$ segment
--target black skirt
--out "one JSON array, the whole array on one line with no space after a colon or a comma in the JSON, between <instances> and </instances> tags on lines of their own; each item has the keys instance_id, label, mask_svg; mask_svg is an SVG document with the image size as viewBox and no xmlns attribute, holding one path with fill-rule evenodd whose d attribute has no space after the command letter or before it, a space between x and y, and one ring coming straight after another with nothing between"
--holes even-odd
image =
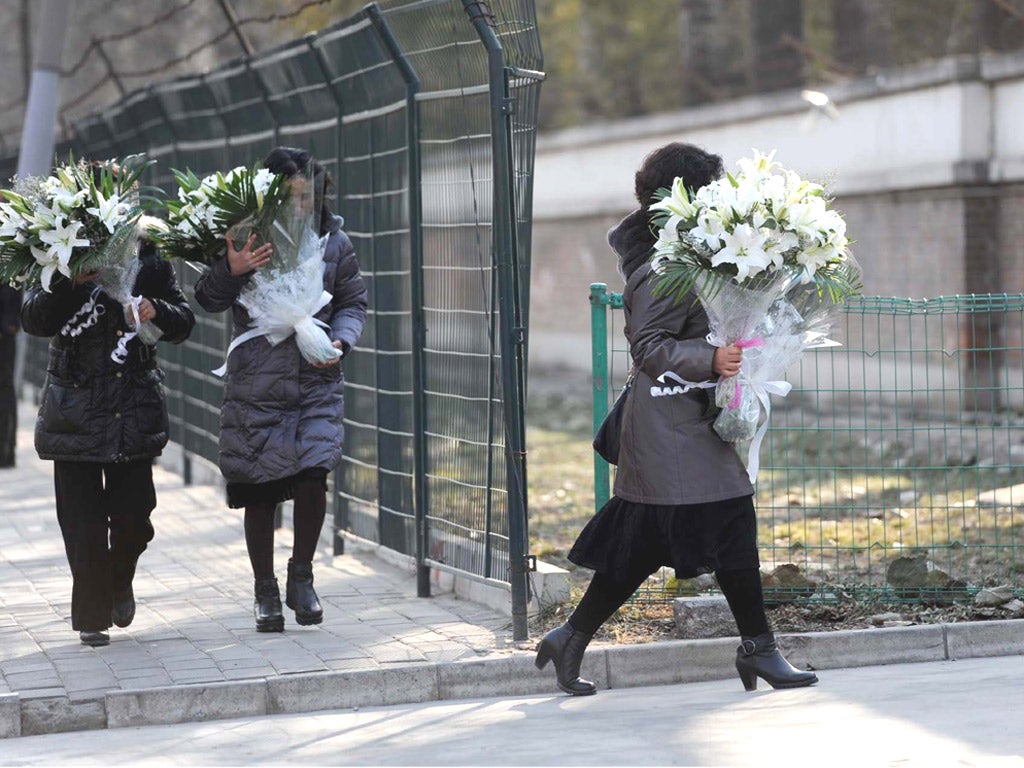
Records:
<instances>
[{"instance_id":1,"label":"black skirt","mask_svg":"<svg viewBox=\"0 0 1024 768\"><path fill-rule=\"evenodd\" d=\"M742 570L759 567L756 528L756 517L752 495L703 504L667 506L634 503L613 496L585 527L568 555L568 559L575 564L621 580L643 572L649 574L664 566L674 567L676 578L684 579L719 570Z\"/></svg>"},{"instance_id":2,"label":"black skirt","mask_svg":"<svg viewBox=\"0 0 1024 768\"><path fill-rule=\"evenodd\" d=\"M227 486L227 501L230 508L239 508L261 504L276 504L294 498L296 484L305 481L320 481L326 492L328 470L322 467L306 468L291 476L271 481L259 483L229 482Z\"/></svg>"}]
</instances>

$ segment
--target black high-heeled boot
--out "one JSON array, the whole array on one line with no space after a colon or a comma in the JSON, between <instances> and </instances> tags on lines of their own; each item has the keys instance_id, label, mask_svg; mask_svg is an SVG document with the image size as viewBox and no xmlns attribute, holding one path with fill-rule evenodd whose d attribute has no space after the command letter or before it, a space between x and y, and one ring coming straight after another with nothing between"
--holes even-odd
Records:
<instances>
[{"instance_id":1,"label":"black high-heeled boot","mask_svg":"<svg viewBox=\"0 0 1024 768\"><path fill-rule=\"evenodd\" d=\"M257 632L282 632L284 628L284 621L278 583L274 576L257 578L255 582L255 589L254 612Z\"/></svg>"},{"instance_id":2,"label":"black high-heeled boot","mask_svg":"<svg viewBox=\"0 0 1024 768\"><path fill-rule=\"evenodd\" d=\"M792 666L783 656L779 650L773 633L769 632L755 637L741 637L742 643L738 646L735 666L746 691L756 691L758 676L774 688L794 688L808 686L819 681L814 672L800 670Z\"/></svg>"},{"instance_id":3,"label":"black high-heeled boot","mask_svg":"<svg viewBox=\"0 0 1024 768\"><path fill-rule=\"evenodd\" d=\"M575 696L592 695L596 693L596 686L591 682L580 678L580 669L585 650L593 636L575 629L567 623L548 632L538 644L535 664L538 669L543 669L549 661L554 662L558 688L564 692Z\"/></svg>"},{"instance_id":4,"label":"black high-heeled boot","mask_svg":"<svg viewBox=\"0 0 1024 768\"><path fill-rule=\"evenodd\" d=\"M320 624L323 619L323 611L313 584L312 563L297 563L289 559L286 586L286 605L295 611L296 620L299 625L311 625Z\"/></svg>"}]
</instances>

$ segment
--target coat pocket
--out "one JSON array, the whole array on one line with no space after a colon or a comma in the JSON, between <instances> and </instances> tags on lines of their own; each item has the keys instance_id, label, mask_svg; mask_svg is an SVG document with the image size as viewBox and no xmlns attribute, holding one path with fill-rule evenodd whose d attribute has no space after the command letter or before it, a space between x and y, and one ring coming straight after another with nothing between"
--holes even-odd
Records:
<instances>
[{"instance_id":1,"label":"coat pocket","mask_svg":"<svg viewBox=\"0 0 1024 768\"><path fill-rule=\"evenodd\" d=\"M38 418L40 427L43 432L53 434L74 434L86 431L92 403L92 393L90 388L70 386L51 380L44 392Z\"/></svg>"},{"instance_id":2,"label":"coat pocket","mask_svg":"<svg viewBox=\"0 0 1024 768\"><path fill-rule=\"evenodd\" d=\"M165 378L163 371L157 368L141 371L133 374L133 386L132 395L137 416L138 431L143 435L155 436L164 435L168 432L169 426L165 392L162 383Z\"/></svg>"}]
</instances>

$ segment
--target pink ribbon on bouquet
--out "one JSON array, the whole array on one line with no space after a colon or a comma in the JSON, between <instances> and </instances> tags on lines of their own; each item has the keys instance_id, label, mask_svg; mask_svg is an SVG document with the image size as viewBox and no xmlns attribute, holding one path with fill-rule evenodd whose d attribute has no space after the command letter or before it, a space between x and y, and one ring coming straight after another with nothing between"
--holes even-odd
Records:
<instances>
[{"instance_id":1,"label":"pink ribbon on bouquet","mask_svg":"<svg viewBox=\"0 0 1024 768\"><path fill-rule=\"evenodd\" d=\"M743 349L762 347L765 343L764 339L760 337L753 337L748 339L741 339L734 342L733 345ZM741 402L742 386L741 382L737 380L735 387L733 396L728 407L732 409L738 408Z\"/></svg>"}]
</instances>

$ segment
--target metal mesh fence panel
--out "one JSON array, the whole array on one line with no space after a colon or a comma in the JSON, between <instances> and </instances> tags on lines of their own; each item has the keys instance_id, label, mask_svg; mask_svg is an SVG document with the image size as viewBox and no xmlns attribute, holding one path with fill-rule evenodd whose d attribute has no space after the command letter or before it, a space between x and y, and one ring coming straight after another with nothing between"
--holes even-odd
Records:
<instances>
[{"instance_id":1,"label":"metal mesh fence panel","mask_svg":"<svg viewBox=\"0 0 1024 768\"><path fill-rule=\"evenodd\" d=\"M354 244L371 301L366 326L357 350L346 361L346 455L334 478L336 527L416 558L422 567L454 568L484 579L510 580L510 509L514 507L519 555L525 561L525 482L510 493L508 467L523 475L522 434L534 142L542 59L532 0L501 0L492 4L460 0L392 1L373 6L318 33L205 74L161 83L129 95L110 108L75 125L74 151L80 156L106 157L144 151L159 162L144 182L175 192L170 168L191 169L200 175L258 161L276 144L306 147L336 178L336 207ZM221 382L209 372L220 364L232 333L226 315L198 314L197 330L181 347L161 346L174 439L190 453L216 461ZM177 265L187 294L199 275L193 267ZM31 357L31 377L42 378L39 358ZM504 395L511 381L515 398Z\"/></svg>"},{"instance_id":2,"label":"metal mesh fence panel","mask_svg":"<svg viewBox=\"0 0 1024 768\"><path fill-rule=\"evenodd\" d=\"M1019 592L1024 586L1024 520L1018 510L1024 502L1024 295L970 295L921 300L872 297L851 301L845 311L840 347L811 351L788 374L795 388L787 398L773 398L770 426L762 450L756 497L762 566L767 572L783 565L793 565L812 585L766 584L768 598L816 595L835 600L846 596L926 600L966 597L985 585L1010 584ZM626 375L628 354L614 328L615 312L607 334L595 323L595 420L601 416ZM595 317L621 305L621 296L594 286ZM596 461L596 500L599 507L607 497L608 466ZM662 579L662 588L641 596L660 598L675 595L675 586ZM607 365L600 364L600 351L607 350Z\"/></svg>"}]
</instances>

